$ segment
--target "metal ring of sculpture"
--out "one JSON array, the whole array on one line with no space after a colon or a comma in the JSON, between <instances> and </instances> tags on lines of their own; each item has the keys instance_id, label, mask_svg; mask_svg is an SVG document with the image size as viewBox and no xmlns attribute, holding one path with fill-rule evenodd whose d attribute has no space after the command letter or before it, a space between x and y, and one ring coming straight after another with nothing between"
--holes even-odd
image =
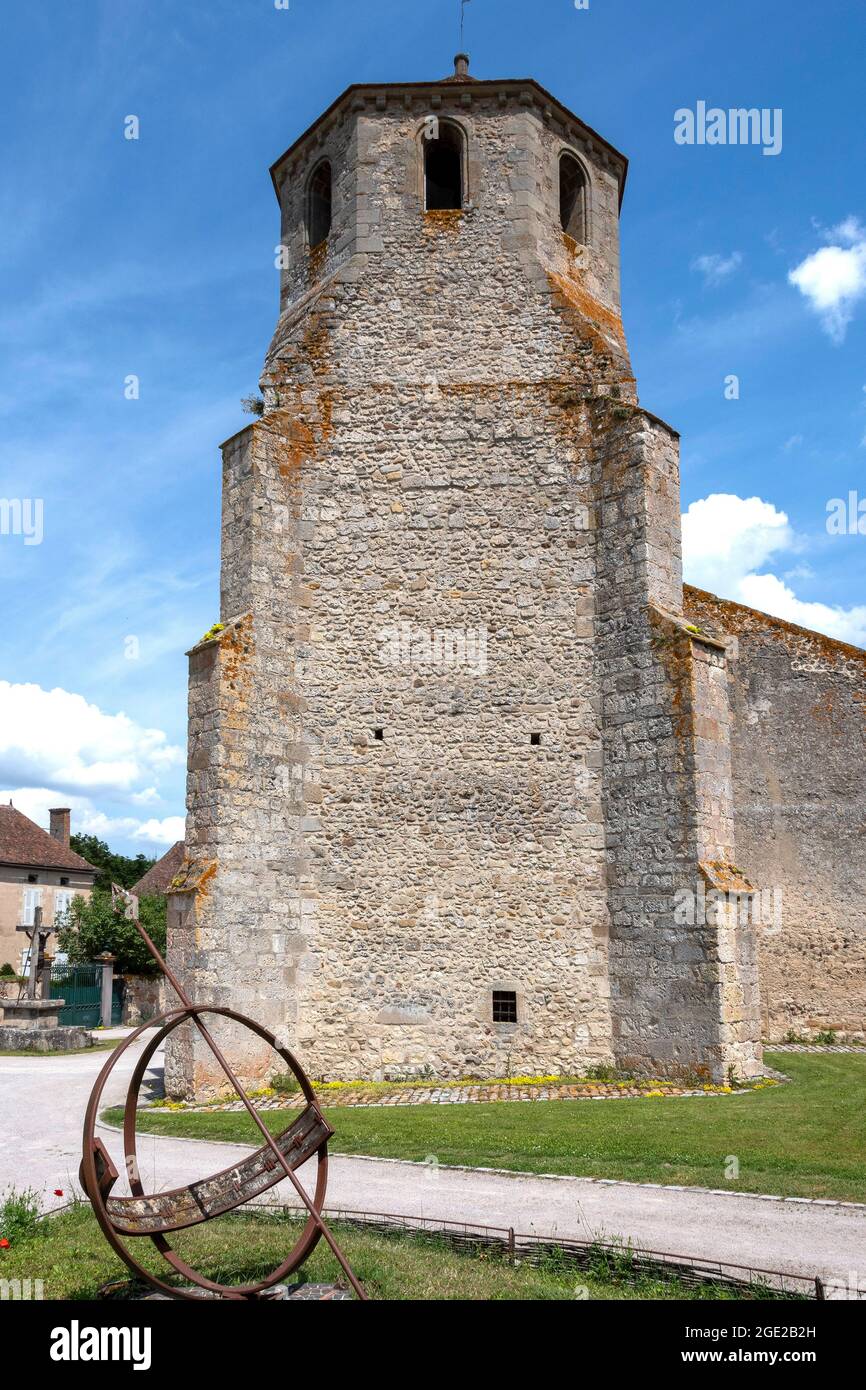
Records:
<instances>
[{"instance_id":1,"label":"metal ring of sculpture","mask_svg":"<svg viewBox=\"0 0 866 1390\"><path fill-rule=\"evenodd\" d=\"M227 1299L253 1299L282 1281L307 1259L323 1234L340 1256L321 1218L327 1183L327 1143L334 1132L322 1114L308 1078L292 1053L280 1045L270 1032L252 1020L229 1009L191 1004L164 1014L135 1030L112 1054L98 1076L90 1096L85 1116L80 1181L109 1244L136 1276L174 1298L198 1299L202 1294L169 1284L142 1266L129 1251L124 1239L148 1237L172 1269L203 1291ZM148 1196L141 1183L136 1152L136 1117L141 1084L154 1053L168 1036L185 1021L191 1020L204 1032L201 1015L218 1015L248 1028L276 1051L296 1078L307 1104L287 1128L238 1164L188 1186ZM318 1158L315 1191L306 1203L310 1214L301 1235L285 1259L261 1282L240 1287L217 1284L183 1262L166 1239L167 1234L194 1226L235 1209L270 1189L314 1157ZM140 1055L129 1084L124 1113L123 1138L130 1197L113 1197L109 1194L120 1176L105 1147L94 1133L104 1088L117 1063L144 1031L155 1026L159 1029ZM250 1104L238 1086L241 1099Z\"/></svg>"}]
</instances>

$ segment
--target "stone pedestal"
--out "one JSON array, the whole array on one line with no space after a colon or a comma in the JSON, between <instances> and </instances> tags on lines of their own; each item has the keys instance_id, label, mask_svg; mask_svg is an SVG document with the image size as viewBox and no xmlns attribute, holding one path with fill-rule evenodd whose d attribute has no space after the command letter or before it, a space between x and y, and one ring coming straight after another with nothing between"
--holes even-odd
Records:
<instances>
[{"instance_id":1,"label":"stone pedestal","mask_svg":"<svg viewBox=\"0 0 866 1390\"><path fill-rule=\"evenodd\" d=\"M65 1005L65 999L34 999L24 998L19 1000L3 1000L3 1025L10 1027L51 1030L57 1029L59 1025L59 1014Z\"/></svg>"},{"instance_id":2,"label":"stone pedestal","mask_svg":"<svg viewBox=\"0 0 866 1390\"><path fill-rule=\"evenodd\" d=\"M63 999L26 999L19 1000L2 1000L3 1018L0 1027L0 1051L36 1051L40 1052L73 1051L91 1046L93 1041L88 1030L84 1027L59 1025L59 1014L65 1003Z\"/></svg>"}]
</instances>

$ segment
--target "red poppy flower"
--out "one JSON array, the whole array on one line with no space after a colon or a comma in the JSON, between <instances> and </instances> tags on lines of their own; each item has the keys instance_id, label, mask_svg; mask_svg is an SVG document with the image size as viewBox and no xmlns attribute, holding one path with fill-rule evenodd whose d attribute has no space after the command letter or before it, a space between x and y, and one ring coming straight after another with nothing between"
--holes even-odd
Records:
<instances>
[{"instance_id":1,"label":"red poppy flower","mask_svg":"<svg viewBox=\"0 0 866 1390\"><path fill-rule=\"evenodd\" d=\"M4 1238L0 1238L0 1248L5 1249L10 1248L10 1242Z\"/></svg>"}]
</instances>

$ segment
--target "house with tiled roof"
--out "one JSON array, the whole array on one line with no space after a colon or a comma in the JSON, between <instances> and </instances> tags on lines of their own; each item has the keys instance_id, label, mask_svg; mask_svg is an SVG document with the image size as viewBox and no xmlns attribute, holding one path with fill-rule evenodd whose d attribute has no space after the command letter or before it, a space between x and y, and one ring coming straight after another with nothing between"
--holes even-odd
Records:
<instances>
[{"instance_id":1,"label":"house with tiled roof","mask_svg":"<svg viewBox=\"0 0 866 1390\"><path fill-rule=\"evenodd\" d=\"M27 945L27 936L16 931L17 925L32 925L37 906L42 908L43 922L50 925L65 912L76 895L90 896L97 870L70 847L70 811L67 807L49 810L50 828L46 831L14 807L11 803L0 807L0 965L8 962L18 968Z\"/></svg>"},{"instance_id":2,"label":"house with tiled roof","mask_svg":"<svg viewBox=\"0 0 866 1390\"><path fill-rule=\"evenodd\" d=\"M175 843L130 890L132 894L139 898L150 896L165 896L173 880L181 870L185 857L186 849L185 842L182 840Z\"/></svg>"}]
</instances>

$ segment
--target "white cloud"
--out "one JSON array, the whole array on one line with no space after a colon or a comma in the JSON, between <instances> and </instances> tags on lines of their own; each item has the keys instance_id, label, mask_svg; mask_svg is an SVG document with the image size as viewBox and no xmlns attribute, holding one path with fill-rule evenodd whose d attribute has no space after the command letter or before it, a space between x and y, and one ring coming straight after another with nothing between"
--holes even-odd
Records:
<instances>
[{"instance_id":1,"label":"white cloud","mask_svg":"<svg viewBox=\"0 0 866 1390\"><path fill-rule=\"evenodd\" d=\"M823 235L830 243L810 255L789 273L788 280L801 292L820 319L823 329L837 345L843 341L856 304L866 293L866 233L855 217L848 217L840 224Z\"/></svg>"},{"instance_id":2,"label":"white cloud","mask_svg":"<svg viewBox=\"0 0 866 1390\"><path fill-rule=\"evenodd\" d=\"M721 283L737 270L742 262L742 253L734 251L727 257L717 254L705 254L694 259L691 264L691 269L702 274L706 285L714 287Z\"/></svg>"},{"instance_id":3,"label":"white cloud","mask_svg":"<svg viewBox=\"0 0 866 1390\"><path fill-rule=\"evenodd\" d=\"M788 452L801 446L803 442L803 434L796 434L789 437L783 446L784 451Z\"/></svg>"},{"instance_id":4,"label":"white cloud","mask_svg":"<svg viewBox=\"0 0 866 1390\"><path fill-rule=\"evenodd\" d=\"M863 241L866 234L858 219L854 215L850 215L836 226L822 233L825 241L829 243L840 242L847 245L854 245Z\"/></svg>"},{"instance_id":5,"label":"white cloud","mask_svg":"<svg viewBox=\"0 0 866 1390\"><path fill-rule=\"evenodd\" d=\"M859 646L866 646L866 604L848 609L798 599L794 593L783 581L773 574L745 575L740 583L741 601L750 606L806 628L822 632L831 637Z\"/></svg>"},{"instance_id":6,"label":"white cloud","mask_svg":"<svg viewBox=\"0 0 866 1390\"><path fill-rule=\"evenodd\" d=\"M732 494L713 494L706 498L692 503L682 518L684 568L690 582L714 592L730 589L731 581L760 567L774 554L795 548L796 541L786 514L757 497L744 499Z\"/></svg>"},{"instance_id":7,"label":"white cloud","mask_svg":"<svg viewBox=\"0 0 866 1390\"><path fill-rule=\"evenodd\" d=\"M159 801L159 794L155 787L148 787L140 792L130 795L130 801L137 805L147 805Z\"/></svg>"},{"instance_id":8,"label":"white cloud","mask_svg":"<svg viewBox=\"0 0 866 1390\"><path fill-rule=\"evenodd\" d=\"M142 727L123 713L108 714L78 695L59 688L48 691L35 684L15 684L0 680L0 778L38 786L54 786L68 793L117 792L135 793L141 781L147 782L183 762L183 750L169 744L164 731Z\"/></svg>"},{"instance_id":9,"label":"white cloud","mask_svg":"<svg viewBox=\"0 0 866 1390\"><path fill-rule=\"evenodd\" d=\"M684 572L687 582L761 611L853 644L866 647L866 605L847 608L800 600L786 582L773 573L759 572L771 558L785 552L797 552L804 544L791 528L787 515L759 497L744 499L732 494L715 494L691 504L682 519ZM808 571L802 566L786 569L785 579L806 578Z\"/></svg>"},{"instance_id":10,"label":"white cloud","mask_svg":"<svg viewBox=\"0 0 866 1390\"><path fill-rule=\"evenodd\" d=\"M185 818L180 816L170 816L160 820L152 819L140 825L131 838L144 840L163 845L173 845L176 841L185 839Z\"/></svg>"},{"instance_id":11,"label":"white cloud","mask_svg":"<svg viewBox=\"0 0 866 1390\"><path fill-rule=\"evenodd\" d=\"M170 744L163 730L144 727L123 713L109 714L77 694L58 688L48 691L37 685L0 681L0 779L10 790L0 793L0 800L10 801L39 825L48 826L48 810L59 805L70 806L74 831L95 835L111 843L145 841L158 848L184 838L184 819L178 815L154 815L162 800L159 789L160 778L184 762L183 750ZM135 811L147 807L147 820Z\"/></svg>"}]
</instances>

